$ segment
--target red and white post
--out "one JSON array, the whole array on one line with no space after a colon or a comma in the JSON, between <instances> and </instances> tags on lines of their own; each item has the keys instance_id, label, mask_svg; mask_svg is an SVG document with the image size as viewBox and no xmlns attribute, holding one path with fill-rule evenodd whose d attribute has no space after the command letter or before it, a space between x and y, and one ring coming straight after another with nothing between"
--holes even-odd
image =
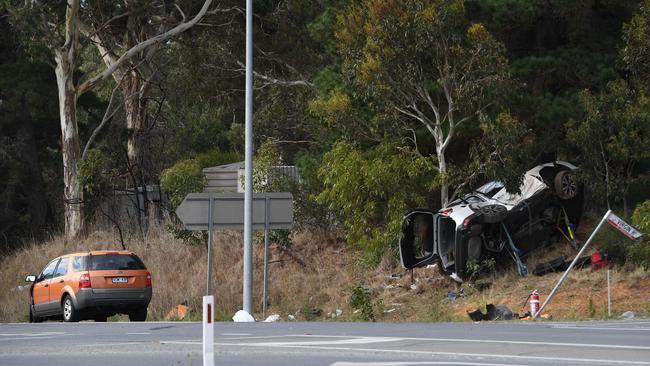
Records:
<instances>
[{"instance_id":1,"label":"red and white post","mask_svg":"<svg viewBox=\"0 0 650 366\"><path fill-rule=\"evenodd\" d=\"M214 366L214 325L213 321L214 319L214 296L203 296L203 323L202 321L203 328L203 366Z\"/></svg>"}]
</instances>

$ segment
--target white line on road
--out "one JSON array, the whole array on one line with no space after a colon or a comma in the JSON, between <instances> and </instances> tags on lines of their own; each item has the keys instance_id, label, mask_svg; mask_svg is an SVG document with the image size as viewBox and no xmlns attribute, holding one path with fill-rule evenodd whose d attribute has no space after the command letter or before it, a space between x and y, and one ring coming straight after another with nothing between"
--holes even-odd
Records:
<instances>
[{"instance_id":1,"label":"white line on road","mask_svg":"<svg viewBox=\"0 0 650 366\"><path fill-rule=\"evenodd\" d=\"M417 354L435 356L460 357L465 357L485 359L502 359L525 360L529 361L534 360L554 362L554 364L561 364L569 362L594 363L609 365L642 365L649 366L650 362L638 361L632 361L579 358L557 357L529 356L498 354L468 353L456 352L442 352L428 351L406 350L399 350L368 348L340 347L314 346L295 346L288 345L284 346L274 346L280 348L291 348L335 351L358 352L386 353L399 354ZM264 347L265 343L241 343L237 344L227 343L214 343L219 346Z\"/></svg>"},{"instance_id":2,"label":"white line on road","mask_svg":"<svg viewBox=\"0 0 650 366\"><path fill-rule=\"evenodd\" d=\"M580 347L587 348L606 348L615 349L638 350L650 350L650 346L640 346L618 345L580 343L546 342L522 341L495 340L475 339L441 338L407 337L396 338L382 337L355 337L345 336L323 335L289 335L285 337L302 337L325 338L342 338L346 339L353 338L363 338L365 343L385 342L384 339L388 341L421 341L434 342L457 343L478 343L501 344L533 345L550 346ZM284 342L260 343L261 344L285 345L286 344L316 344L323 345L328 344L335 345L349 342L335 341L329 341ZM376 341L372 342L373 338Z\"/></svg>"},{"instance_id":3,"label":"white line on road","mask_svg":"<svg viewBox=\"0 0 650 366\"><path fill-rule=\"evenodd\" d=\"M505 366L501 363L496 364L492 363L474 362L461 362L439 361L408 362L339 362L332 363L330 366L398 366L421 365L454 365L477 366ZM506 365L509 366L523 366L525 365L511 364Z\"/></svg>"},{"instance_id":4,"label":"white line on road","mask_svg":"<svg viewBox=\"0 0 650 366\"><path fill-rule=\"evenodd\" d=\"M41 332L39 333L0 333L0 337L5 336L13 337L17 336L34 337L46 336L61 335L65 334L65 332Z\"/></svg>"},{"instance_id":5,"label":"white line on road","mask_svg":"<svg viewBox=\"0 0 650 366\"><path fill-rule=\"evenodd\" d=\"M549 328L557 329L561 329L580 330L584 329L587 330L608 330L629 331L650 331L650 328L631 328L609 327L602 327L582 326L560 325L554 325Z\"/></svg>"}]
</instances>

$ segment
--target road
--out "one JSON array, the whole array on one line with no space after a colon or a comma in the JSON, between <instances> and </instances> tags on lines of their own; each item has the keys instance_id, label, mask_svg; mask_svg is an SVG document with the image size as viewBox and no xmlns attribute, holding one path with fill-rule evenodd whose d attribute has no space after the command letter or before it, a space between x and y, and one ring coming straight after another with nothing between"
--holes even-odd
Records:
<instances>
[{"instance_id":1,"label":"road","mask_svg":"<svg viewBox=\"0 0 650 366\"><path fill-rule=\"evenodd\" d=\"M217 365L316 365L341 366L475 365L650 365L650 321L611 321L607 322L475 323L348 323L340 322L312 323L290 322L262 323L215 323L215 357ZM201 323L191 322L100 323L85 322L74 324L50 322L39 324L0 324L0 366L25 365L148 365L202 365Z\"/></svg>"}]
</instances>

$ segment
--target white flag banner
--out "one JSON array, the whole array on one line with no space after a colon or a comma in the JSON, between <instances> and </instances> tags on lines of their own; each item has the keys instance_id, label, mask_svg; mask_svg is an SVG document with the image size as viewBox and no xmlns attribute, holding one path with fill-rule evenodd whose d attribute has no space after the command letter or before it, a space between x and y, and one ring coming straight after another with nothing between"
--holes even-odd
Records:
<instances>
[{"instance_id":1,"label":"white flag banner","mask_svg":"<svg viewBox=\"0 0 650 366\"><path fill-rule=\"evenodd\" d=\"M642 235L641 233L612 212L607 218L607 222L614 227L630 238L630 239L635 240L641 237Z\"/></svg>"}]
</instances>

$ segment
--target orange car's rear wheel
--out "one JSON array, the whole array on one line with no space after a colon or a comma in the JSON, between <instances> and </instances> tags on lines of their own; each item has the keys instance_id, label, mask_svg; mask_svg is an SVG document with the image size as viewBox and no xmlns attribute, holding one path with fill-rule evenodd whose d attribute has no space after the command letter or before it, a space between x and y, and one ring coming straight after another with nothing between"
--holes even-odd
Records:
<instances>
[{"instance_id":1,"label":"orange car's rear wheel","mask_svg":"<svg viewBox=\"0 0 650 366\"><path fill-rule=\"evenodd\" d=\"M63 320L66 322L79 322L79 314L72 300L72 298L67 294L62 302L62 306Z\"/></svg>"},{"instance_id":2,"label":"orange car's rear wheel","mask_svg":"<svg viewBox=\"0 0 650 366\"><path fill-rule=\"evenodd\" d=\"M147 316L147 307L143 307L133 311L128 314L129 316L129 320L133 322L134 321L141 322L146 320Z\"/></svg>"}]
</instances>

